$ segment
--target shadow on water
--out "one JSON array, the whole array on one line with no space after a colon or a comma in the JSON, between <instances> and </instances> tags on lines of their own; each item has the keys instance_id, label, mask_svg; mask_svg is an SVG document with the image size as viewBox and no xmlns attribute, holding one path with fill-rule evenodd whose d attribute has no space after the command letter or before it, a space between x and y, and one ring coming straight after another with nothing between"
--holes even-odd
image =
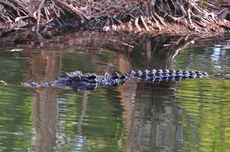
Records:
<instances>
[{"instance_id":1,"label":"shadow on water","mask_svg":"<svg viewBox=\"0 0 230 152\"><path fill-rule=\"evenodd\" d=\"M106 71L117 71L125 73L133 69L158 68L177 68L216 72L224 74L229 73L229 53L228 48L222 48L222 54L214 50L218 47L206 47L199 52L199 48L182 49L178 55L178 51L182 48L191 45L193 40L187 37L171 37L165 38L155 37L146 37L127 44L122 44L116 40L117 46L109 45L109 43L102 44L109 39L101 38L101 48L92 49L97 43L88 38L91 43L90 47L86 48L79 46L64 47L59 45L45 48L41 48L27 49L20 53L12 52L16 57L23 58L23 64L18 67L12 67L16 71L11 78L6 79L8 86L1 86L0 91L2 97L0 100L1 105L12 107L12 105L5 105L5 99L16 106L24 103L28 106L19 106L17 111L11 115L5 114L5 108L1 108L0 111L3 115L2 119L8 120L13 118L17 115L25 117L22 121L26 127L21 135L12 135L13 132L21 133L12 129L6 134L1 133L0 137L10 141L20 142L19 138L10 138L13 137L21 137L28 140L22 145L13 144L18 151L26 150L40 151L98 151L102 152L113 151L137 152L152 151L176 151L211 150L207 147L215 147L224 151L228 149L227 143L229 142L227 133L230 126L228 122L230 115L228 112L229 102L229 79L223 80L219 79L195 80L182 81L178 83L174 82L169 84L155 84L147 83L135 80L131 80L124 85L113 87L98 88L94 91L76 92L72 90L67 90L47 88L32 90L26 90L21 86L14 86L14 84L31 80L40 82L48 80L53 80L63 73L76 70L80 70L84 72L91 72L102 73ZM4 94L9 91L4 89L11 85L14 91L20 88L25 94L21 100L20 104L12 102L11 95ZM1 52L2 56L1 65L10 58L4 54L9 54L9 52ZM0 124L0 132L3 132L10 122L6 120L6 124ZM1 146L10 151L10 147L1 140ZM13 123L14 128L23 128L21 124ZM207 135L212 132L213 141L208 140ZM15 95L21 95L21 91L16 91ZM5 75L11 73L11 71L6 71ZM4 75L1 75L1 80L4 80ZM21 67L23 67L21 74L19 72ZM23 113L30 113L27 116ZM110 51L113 47L115 51ZM202 60L203 57L208 60Z\"/></svg>"}]
</instances>

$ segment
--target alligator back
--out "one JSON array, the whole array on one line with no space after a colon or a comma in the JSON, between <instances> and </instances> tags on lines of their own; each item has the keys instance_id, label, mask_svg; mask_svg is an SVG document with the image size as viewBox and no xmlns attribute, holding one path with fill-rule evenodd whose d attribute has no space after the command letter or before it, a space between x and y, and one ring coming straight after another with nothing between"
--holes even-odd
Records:
<instances>
[{"instance_id":1,"label":"alligator back","mask_svg":"<svg viewBox=\"0 0 230 152\"><path fill-rule=\"evenodd\" d=\"M170 70L166 69L162 70L161 69L157 70L153 69L154 70L147 70L143 71L137 70L133 70L128 73L124 74L120 74L116 72L115 72L111 74L105 73L101 75L95 74L94 73L88 74L84 74L80 71L69 72L65 74L56 80L46 82L38 83L34 82L24 83L25 86L32 88L39 88L50 87L61 88L68 87L73 88L76 90L89 90L97 88L95 87L100 87L116 85L122 84L128 81L129 80L134 78L150 82L159 82L163 81L167 83L167 82L172 81L178 81L182 79L201 78L209 76L207 75L209 74L197 71L194 71Z\"/></svg>"},{"instance_id":2,"label":"alligator back","mask_svg":"<svg viewBox=\"0 0 230 152\"><path fill-rule=\"evenodd\" d=\"M208 74L203 72L197 71L190 71L174 70L170 70L166 69L164 70L160 69L158 70L152 69L154 70L146 70L142 72L143 71L131 71L130 74L140 79L148 81L166 81L170 80L173 81L177 81L183 79L199 78L203 78L208 76Z\"/></svg>"}]
</instances>

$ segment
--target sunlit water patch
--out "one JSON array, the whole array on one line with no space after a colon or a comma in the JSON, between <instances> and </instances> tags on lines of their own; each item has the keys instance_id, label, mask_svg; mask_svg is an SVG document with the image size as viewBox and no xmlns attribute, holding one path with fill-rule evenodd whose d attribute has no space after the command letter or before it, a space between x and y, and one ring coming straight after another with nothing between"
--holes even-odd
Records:
<instances>
[{"instance_id":1,"label":"sunlit water patch","mask_svg":"<svg viewBox=\"0 0 230 152\"><path fill-rule=\"evenodd\" d=\"M181 123L183 130L183 145L181 151L193 151L194 149L198 151L227 151L230 147L229 145L230 141L229 130L230 132L230 80L197 80L193 81L184 81L180 83L180 86L177 91L178 105L182 110L183 112Z\"/></svg>"}]
</instances>

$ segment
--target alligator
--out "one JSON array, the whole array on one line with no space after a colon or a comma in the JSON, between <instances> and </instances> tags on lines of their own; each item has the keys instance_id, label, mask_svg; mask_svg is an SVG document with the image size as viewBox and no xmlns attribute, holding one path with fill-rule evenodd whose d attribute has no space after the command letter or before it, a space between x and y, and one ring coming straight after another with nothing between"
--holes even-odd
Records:
<instances>
[{"instance_id":1,"label":"alligator","mask_svg":"<svg viewBox=\"0 0 230 152\"><path fill-rule=\"evenodd\" d=\"M125 74L120 74L116 72L115 72L111 74L105 73L101 75L96 74L92 73L88 73L84 74L80 71L68 72L63 75L55 80L38 83L36 82L31 82L25 83L23 84L27 87L34 88L45 88L49 87L56 88L73 88L73 89L78 91L83 90L93 90L98 87L111 86L116 85L123 84L129 80L135 78L148 82L158 83L161 82L166 82L178 81L182 79L201 78L208 77L208 74L204 72L196 71L169 70L167 69L163 70L161 69L157 70L153 69L154 70L146 70L142 71L138 70L133 70Z\"/></svg>"}]
</instances>

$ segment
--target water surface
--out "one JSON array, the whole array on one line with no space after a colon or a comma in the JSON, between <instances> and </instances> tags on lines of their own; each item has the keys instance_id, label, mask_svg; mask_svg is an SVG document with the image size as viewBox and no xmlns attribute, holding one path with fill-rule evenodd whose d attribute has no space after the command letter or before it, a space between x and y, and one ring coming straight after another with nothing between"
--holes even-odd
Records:
<instances>
[{"instance_id":1,"label":"water surface","mask_svg":"<svg viewBox=\"0 0 230 152\"><path fill-rule=\"evenodd\" d=\"M177 56L166 63L159 58L150 58L135 52L131 54L106 50L100 51L83 49L81 50L72 48L72 52L62 49L26 49L20 52L12 52L10 48L0 49L0 80L5 81L0 86L0 151L78 151L119 152L117 151L133 152L162 151L229 151L230 145L230 45L223 46L217 45L206 47L182 49ZM46 80L52 80L63 73L78 70L85 72L91 72L102 73L106 71L118 71L124 73L132 69L144 69L147 68L169 68L206 71L212 75L207 79L200 79L186 80L175 83L158 85L132 80L124 85L98 88L94 91L86 91L78 92L71 90L46 88L34 90L26 88L20 83L32 80L40 82Z\"/></svg>"}]
</instances>

